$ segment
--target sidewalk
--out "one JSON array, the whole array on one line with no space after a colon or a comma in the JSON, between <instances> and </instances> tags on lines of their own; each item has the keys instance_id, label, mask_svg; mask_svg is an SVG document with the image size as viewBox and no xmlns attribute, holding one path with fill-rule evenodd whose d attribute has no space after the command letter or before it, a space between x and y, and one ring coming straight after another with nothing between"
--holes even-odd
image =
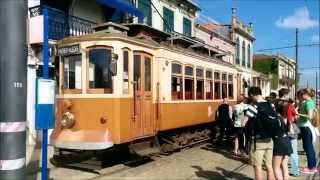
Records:
<instances>
[{"instance_id":1,"label":"sidewalk","mask_svg":"<svg viewBox=\"0 0 320 180\"><path fill-rule=\"evenodd\" d=\"M143 164L135 166L131 166L127 164L120 164L114 165L103 170L101 174L94 173L81 170L57 167L53 167L49 162L50 174L50 178L53 179L106 179L242 179L253 179L254 175L252 167L241 159L232 155L231 151L224 148L212 146L211 144L207 144L200 146L187 149L180 152L174 153L168 156L164 156ZM28 179L40 179L39 159L40 153L40 148L32 149L32 147L28 147L28 173L27 175ZM295 178L291 177L290 179L296 180L305 179L320 179L319 173L313 176L303 176ZM306 166L306 156L300 153L300 159L302 167ZM53 152L52 147L49 147L49 157L51 157ZM301 142L300 144L299 150L301 150Z\"/></svg>"}]
</instances>

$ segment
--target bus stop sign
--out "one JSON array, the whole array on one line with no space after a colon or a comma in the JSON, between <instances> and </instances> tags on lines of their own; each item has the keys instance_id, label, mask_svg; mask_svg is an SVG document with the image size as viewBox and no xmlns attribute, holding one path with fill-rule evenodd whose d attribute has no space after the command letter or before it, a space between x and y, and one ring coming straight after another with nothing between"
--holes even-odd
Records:
<instances>
[{"instance_id":1,"label":"bus stop sign","mask_svg":"<svg viewBox=\"0 0 320 180\"><path fill-rule=\"evenodd\" d=\"M36 120L35 124L37 130L46 129L50 129L54 128L55 122L55 81L50 79L38 78L36 84Z\"/></svg>"}]
</instances>

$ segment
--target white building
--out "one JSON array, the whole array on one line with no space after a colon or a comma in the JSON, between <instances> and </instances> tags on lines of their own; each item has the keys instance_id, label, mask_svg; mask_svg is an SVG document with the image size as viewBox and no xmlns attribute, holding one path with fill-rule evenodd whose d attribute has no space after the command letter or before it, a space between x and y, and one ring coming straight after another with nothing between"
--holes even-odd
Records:
<instances>
[{"instance_id":1,"label":"white building","mask_svg":"<svg viewBox=\"0 0 320 180\"><path fill-rule=\"evenodd\" d=\"M247 95L248 87L249 87L253 84L252 77L252 70L253 48L253 43L255 39L253 34L253 30L252 23L248 25L247 25L240 21L238 17L236 16L234 12L233 12L231 24L231 35L232 39L236 44L235 49L236 47L235 54L235 64L239 67L238 82L239 85L238 90L239 92L244 94ZM232 10L235 11L235 9Z\"/></svg>"}]
</instances>

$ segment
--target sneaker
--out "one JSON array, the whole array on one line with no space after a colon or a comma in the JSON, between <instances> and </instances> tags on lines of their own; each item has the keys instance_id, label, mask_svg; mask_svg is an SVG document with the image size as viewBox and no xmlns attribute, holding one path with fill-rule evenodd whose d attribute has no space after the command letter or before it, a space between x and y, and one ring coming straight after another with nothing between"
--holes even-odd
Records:
<instances>
[{"instance_id":1,"label":"sneaker","mask_svg":"<svg viewBox=\"0 0 320 180\"><path fill-rule=\"evenodd\" d=\"M301 172L301 173L306 174L312 174L316 173L317 169L315 169L303 168Z\"/></svg>"},{"instance_id":2,"label":"sneaker","mask_svg":"<svg viewBox=\"0 0 320 180\"><path fill-rule=\"evenodd\" d=\"M310 170L315 173L319 172L320 171L316 168L314 168Z\"/></svg>"},{"instance_id":3,"label":"sneaker","mask_svg":"<svg viewBox=\"0 0 320 180\"><path fill-rule=\"evenodd\" d=\"M298 173L290 173L289 175L293 177L299 177L301 175Z\"/></svg>"}]
</instances>

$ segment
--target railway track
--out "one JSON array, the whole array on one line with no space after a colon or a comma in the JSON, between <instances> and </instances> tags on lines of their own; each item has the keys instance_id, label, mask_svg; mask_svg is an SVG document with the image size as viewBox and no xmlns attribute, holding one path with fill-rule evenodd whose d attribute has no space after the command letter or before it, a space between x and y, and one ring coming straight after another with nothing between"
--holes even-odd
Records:
<instances>
[{"instance_id":1,"label":"railway track","mask_svg":"<svg viewBox=\"0 0 320 180\"><path fill-rule=\"evenodd\" d=\"M211 138L203 138L196 141L190 141L189 144L184 144L179 146L171 141L164 143L157 147L143 148L143 145L138 146L136 149L132 149L132 146L124 146L115 148L111 150L103 151L67 151L61 152L59 156L56 155L52 158L50 160L53 165L60 167L74 169L102 175L114 174L120 171L124 171L138 166L144 164L163 158L172 154L176 152L184 150L195 146L199 146L204 144L208 142ZM174 146L174 148L168 148L168 146Z\"/></svg>"}]
</instances>

